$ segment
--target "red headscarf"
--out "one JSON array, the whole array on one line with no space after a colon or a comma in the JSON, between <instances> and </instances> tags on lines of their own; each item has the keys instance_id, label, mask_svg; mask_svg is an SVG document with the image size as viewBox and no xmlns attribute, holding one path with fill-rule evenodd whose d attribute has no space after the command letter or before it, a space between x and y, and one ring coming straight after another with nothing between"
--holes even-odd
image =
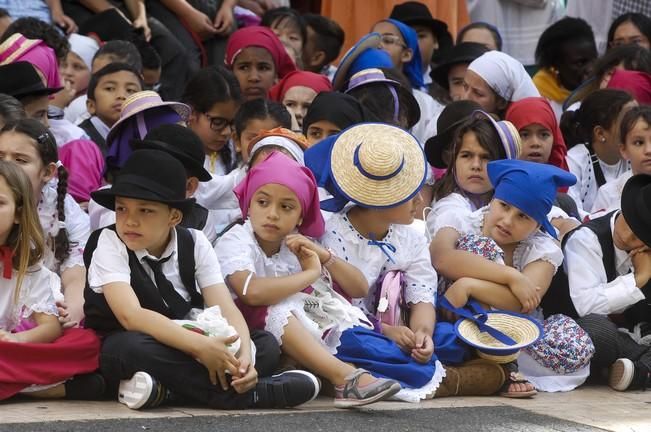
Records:
<instances>
[{"instance_id":1,"label":"red headscarf","mask_svg":"<svg viewBox=\"0 0 651 432\"><path fill-rule=\"evenodd\" d=\"M266 27L258 26L252 26L239 29L229 37L226 48L225 63L231 69L236 57L240 54L243 49L250 47L260 47L266 49L272 57L276 68L277 77L282 78L292 71L296 70L296 66L288 54L285 48L273 31Z\"/></svg>"},{"instance_id":2,"label":"red headscarf","mask_svg":"<svg viewBox=\"0 0 651 432\"><path fill-rule=\"evenodd\" d=\"M545 98L539 97L528 97L515 102L510 103L505 115L505 120L512 122L518 130L532 124L539 124L550 130L553 136L553 143L551 153L547 163L568 171L569 169L566 161L567 149L554 112L549 103Z\"/></svg>"},{"instance_id":3,"label":"red headscarf","mask_svg":"<svg viewBox=\"0 0 651 432\"><path fill-rule=\"evenodd\" d=\"M636 101L641 104L651 104L651 75L645 72L624 70L616 70L613 74L607 85L607 88L618 89L626 91L632 94Z\"/></svg>"},{"instance_id":4,"label":"red headscarf","mask_svg":"<svg viewBox=\"0 0 651 432\"><path fill-rule=\"evenodd\" d=\"M323 75L307 71L295 71L291 72L269 90L269 97L270 99L281 103L286 92L290 89L297 86L304 86L312 89L317 93L331 91L332 89L332 85L329 79Z\"/></svg>"}]
</instances>

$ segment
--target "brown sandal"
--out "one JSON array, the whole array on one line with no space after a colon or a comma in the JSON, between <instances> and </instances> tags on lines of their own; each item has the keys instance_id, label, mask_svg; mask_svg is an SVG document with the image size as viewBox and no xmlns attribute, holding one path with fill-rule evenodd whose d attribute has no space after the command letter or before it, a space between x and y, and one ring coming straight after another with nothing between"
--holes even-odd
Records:
<instances>
[{"instance_id":1,"label":"brown sandal","mask_svg":"<svg viewBox=\"0 0 651 432\"><path fill-rule=\"evenodd\" d=\"M532 383L530 382L518 371L516 362L512 362L502 365L506 374L506 379L499 394L503 397L512 398L530 398L534 396L538 393ZM530 384L534 389L527 391L509 391L510 386L514 384Z\"/></svg>"}]
</instances>

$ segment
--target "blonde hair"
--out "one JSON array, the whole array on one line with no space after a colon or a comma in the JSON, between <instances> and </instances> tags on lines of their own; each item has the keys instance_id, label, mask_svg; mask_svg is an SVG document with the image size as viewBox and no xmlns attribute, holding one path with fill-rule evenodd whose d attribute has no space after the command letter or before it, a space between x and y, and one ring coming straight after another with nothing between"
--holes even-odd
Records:
<instances>
[{"instance_id":1,"label":"blonde hair","mask_svg":"<svg viewBox=\"0 0 651 432\"><path fill-rule=\"evenodd\" d=\"M18 223L13 226L7 238L5 246L10 247L13 253L12 268L18 272L16 288L13 300L18 301L22 281L30 266L37 264L43 258L44 248L44 240L40 223L34 202L31 182L22 169L13 163L0 161L0 177L4 178L13 196Z\"/></svg>"}]
</instances>

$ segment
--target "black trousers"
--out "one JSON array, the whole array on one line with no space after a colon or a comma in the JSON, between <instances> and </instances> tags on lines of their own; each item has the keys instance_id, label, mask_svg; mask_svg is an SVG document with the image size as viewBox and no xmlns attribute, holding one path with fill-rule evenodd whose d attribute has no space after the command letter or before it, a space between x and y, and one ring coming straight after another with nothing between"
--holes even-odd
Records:
<instances>
[{"instance_id":1,"label":"black trousers","mask_svg":"<svg viewBox=\"0 0 651 432\"><path fill-rule=\"evenodd\" d=\"M225 391L219 385L214 385L210 382L207 369L195 359L180 351L160 343L150 336L139 332L126 331L109 335L103 340L100 357L100 371L107 383L108 388L116 391L120 380L131 378L137 371L144 371L156 378L164 386L181 399L217 409L243 409L252 406L252 391L240 395L230 387ZM256 346L256 369L260 377L271 375L277 369L280 353L279 345L271 334L263 331L251 331L251 337Z\"/></svg>"},{"instance_id":2,"label":"black trousers","mask_svg":"<svg viewBox=\"0 0 651 432\"><path fill-rule=\"evenodd\" d=\"M633 361L638 361L642 363L651 370L651 347L638 344L627 334L619 331L617 327L607 316L591 314L581 318L577 318L576 321L590 336L595 346L595 354L591 361L591 369L595 372L599 372L613 364L619 358L627 358Z\"/></svg>"}]
</instances>

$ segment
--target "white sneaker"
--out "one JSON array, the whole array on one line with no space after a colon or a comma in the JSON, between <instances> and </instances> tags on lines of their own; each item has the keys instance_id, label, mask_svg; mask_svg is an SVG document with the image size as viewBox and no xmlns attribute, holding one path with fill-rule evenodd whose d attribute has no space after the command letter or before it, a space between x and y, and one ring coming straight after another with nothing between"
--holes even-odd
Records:
<instances>
[{"instance_id":1,"label":"white sneaker","mask_svg":"<svg viewBox=\"0 0 651 432\"><path fill-rule=\"evenodd\" d=\"M633 380L635 369L634 363L630 359L620 358L611 365L609 372L608 383L611 388L618 391L623 391L627 390Z\"/></svg>"},{"instance_id":2,"label":"white sneaker","mask_svg":"<svg viewBox=\"0 0 651 432\"><path fill-rule=\"evenodd\" d=\"M141 371L135 373L130 380L121 380L118 393L118 401L124 404L131 409L153 408L159 405L166 399L167 393L165 389L157 380L147 373Z\"/></svg>"}]
</instances>

